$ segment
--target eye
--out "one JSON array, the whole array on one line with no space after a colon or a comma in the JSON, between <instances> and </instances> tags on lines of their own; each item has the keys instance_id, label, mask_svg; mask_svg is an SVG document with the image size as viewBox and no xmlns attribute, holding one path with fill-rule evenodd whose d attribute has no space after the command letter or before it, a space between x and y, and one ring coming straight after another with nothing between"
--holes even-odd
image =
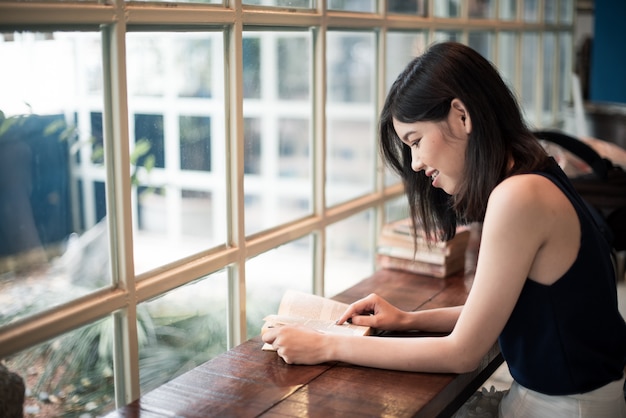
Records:
<instances>
[{"instance_id":1,"label":"eye","mask_svg":"<svg viewBox=\"0 0 626 418\"><path fill-rule=\"evenodd\" d=\"M420 144L422 138L418 138L418 139L411 141L409 145L410 145L411 149L413 147L415 147L419 148L419 144Z\"/></svg>"}]
</instances>

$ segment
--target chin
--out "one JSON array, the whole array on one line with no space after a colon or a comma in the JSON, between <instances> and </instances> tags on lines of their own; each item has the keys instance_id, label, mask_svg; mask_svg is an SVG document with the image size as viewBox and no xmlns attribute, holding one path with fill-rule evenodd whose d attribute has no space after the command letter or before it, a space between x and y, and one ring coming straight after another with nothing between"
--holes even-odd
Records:
<instances>
[{"instance_id":1,"label":"chin","mask_svg":"<svg viewBox=\"0 0 626 418\"><path fill-rule=\"evenodd\" d=\"M456 190L456 188L444 186L442 186L441 189L442 191L451 196L452 196L455 194Z\"/></svg>"}]
</instances>

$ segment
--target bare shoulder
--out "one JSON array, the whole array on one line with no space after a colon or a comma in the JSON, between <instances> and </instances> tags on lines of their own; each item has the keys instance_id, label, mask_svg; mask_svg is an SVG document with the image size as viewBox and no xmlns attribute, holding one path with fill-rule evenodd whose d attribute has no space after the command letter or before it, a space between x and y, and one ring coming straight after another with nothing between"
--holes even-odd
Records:
<instances>
[{"instance_id":1,"label":"bare shoulder","mask_svg":"<svg viewBox=\"0 0 626 418\"><path fill-rule=\"evenodd\" d=\"M535 223L543 221L550 222L551 218L558 215L558 208L565 204L569 204L569 200L552 181L543 176L535 174L524 174L510 177L501 182L493 191L490 196L487 210L506 217L511 216L519 222L527 218Z\"/></svg>"},{"instance_id":2,"label":"bare shoulder","mask_svg":"<svg viewBox=\"0 0 626 418\"><path fill-rule=\"evenodd\" d=\"M533 254L528 276L544 284L550 284L566 271L574 260L578 252L580 239L580 223L576 211L567 196L549 179L540 175L529 174L513 176L505 180L495 188L490 197L484 226L489 229L490 236L502 245L507 236L514 239L518 249Z\"/></svg>"}]
</instances>

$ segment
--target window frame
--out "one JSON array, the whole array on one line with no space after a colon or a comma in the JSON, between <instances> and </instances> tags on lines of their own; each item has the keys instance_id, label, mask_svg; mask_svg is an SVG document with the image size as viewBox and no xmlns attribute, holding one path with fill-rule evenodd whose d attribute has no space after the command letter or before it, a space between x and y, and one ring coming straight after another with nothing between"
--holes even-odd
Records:
<instances>
[{"instance_id":1,"label":"window frame","mask_svg":"<svg viewBox=\"0 0 626 418\"><path fill-rule=\"evenodd\" d=\"M314 292L322 295L324 287L324 245L327 227L358 213L374 209L377 231L385 218L385 205L403 194L402 184L385 185L385 173L381 159L377 156L374 192L328 208L325 197L326 149L326 33L331 30L373 31L376 38L375 103L380 110L386 93L385 59L387 32L392 31L424 31L431 42L437 30L460 30L462 42L467 43L469 31L488 31L493 34L493 61L498 62L499 32L515 33L517 37L514 89L521 89L519 37L526 32L537 32L540 37L537 65L538 76L534 110L537 115L542 115L542 33L548 31L556 33L555 71L562 67L560 35L573 33L573 11L568 21L543 24L541 12L544 2L539 0L539 22L523 21L523 0L518 1L516 20L467 19L467 7L461 7L460 18L422 17L384 12L387 1L379 0L377 13L361 13L326 10L326 0L319 0L313 9L290 9L243 5L240 0L227 1L224 5L149 3L115 0L101 3L23 2L0 2L0 30L100 30L102 37L104 93L103 123L105 135L107 206L113 286L0 328L0 358L22 350L109 315L113 316L115 337L115 394L118 407L140 397L136 305L224 268L228 270L228 348L241 343L246 336L246 260L306 235L314 236L313 285ZM161 269L135 275L133 261L132 193L129 153L129 131L125 39L128 31L157 30L223 30L226 132L227 148L232 158L226 162L227 200L227 245L213 248L170 264ZM313 43L312 93L313 215L246 237L244 225L243 76L242 37L245 30L258 28L311 29ZM546 124L556 126L561 122L556 116L563 103L559 103L562 83L558 78L552 88L552 120ZM427 10L432 13L435 0L427 0ZM559 11L568 0L560 0L556 6ZM374 230L370 237L375 243L376 235ZM499 17L498 2L494 15ZM571 63L572 51L567 52Z\"/></svg>"}]
</instances>

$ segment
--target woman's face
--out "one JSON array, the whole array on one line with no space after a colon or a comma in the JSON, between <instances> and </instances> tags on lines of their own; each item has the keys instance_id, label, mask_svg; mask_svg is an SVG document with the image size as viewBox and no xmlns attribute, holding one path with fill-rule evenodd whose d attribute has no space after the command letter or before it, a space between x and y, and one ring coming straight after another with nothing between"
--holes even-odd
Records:
<instances>
[{"instance_id":1,"label":"woman's face","mask_svg":"<svg viewBox=\"0 0 626 418\"><path fill-rule=\"evenodd\" d=\"M450 111L447 120L439 122L422 122L404 123L394 119L393 125L397 135L411 150L412 162L412 169L416 172L423 171L425 175L431 178L433 187L442 188L447 194L454 195L464 174L465 156L469 131L467 127L469 120L466 121L466 116L460 116L456 111Z\"/></svg>"}]
</instances>

